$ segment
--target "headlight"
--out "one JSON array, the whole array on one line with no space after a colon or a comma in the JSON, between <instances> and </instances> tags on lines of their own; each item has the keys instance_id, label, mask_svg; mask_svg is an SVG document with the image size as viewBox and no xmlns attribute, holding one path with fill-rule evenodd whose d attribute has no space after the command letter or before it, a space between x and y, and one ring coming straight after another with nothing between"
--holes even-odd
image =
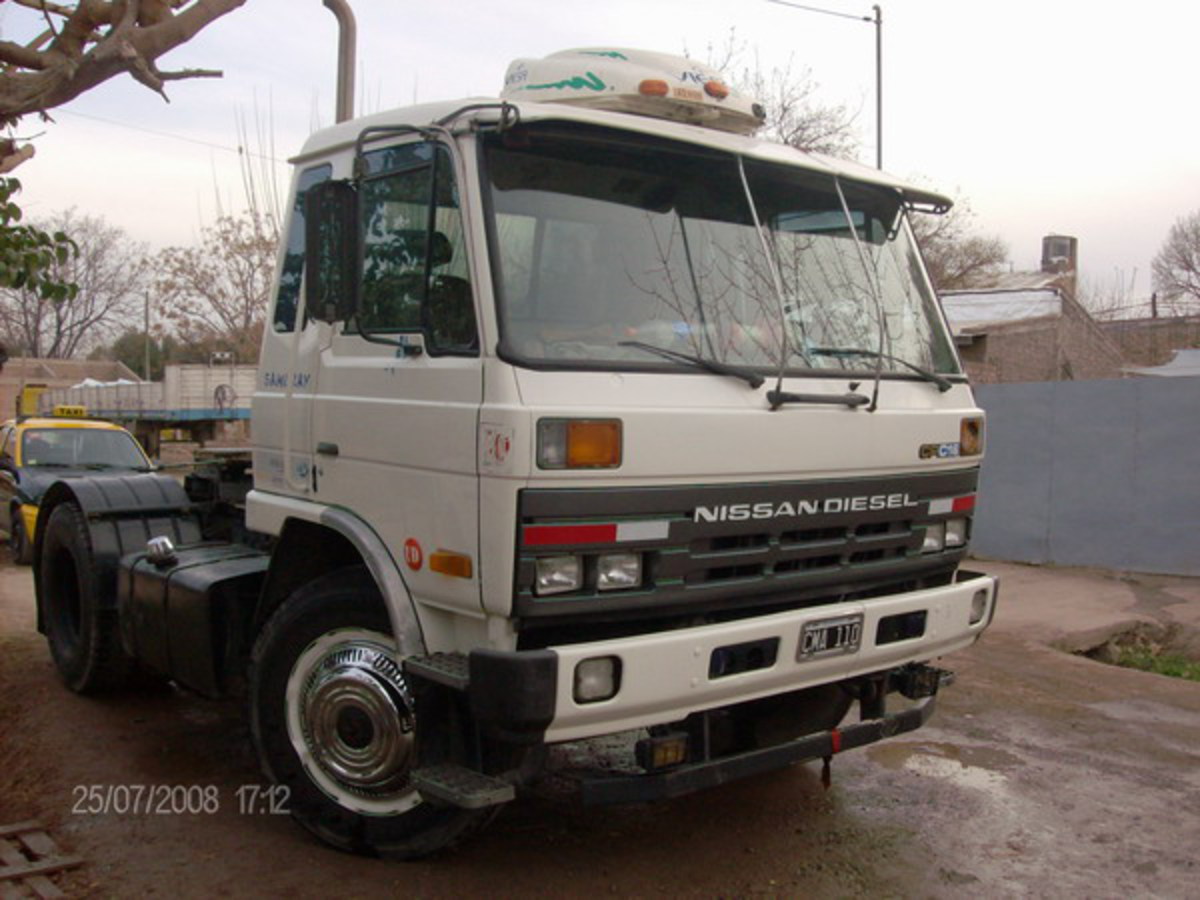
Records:
<instances>
[{"instance_id":1,"label":"headlight","mask_svg":"<svg viewBox=\"0 0 1200 900\"><path fill-rule=\"evenodd\" d=\"M642 575L641 555L636 553L615 553L600 555L597 559L597 590L608 591L634 588L641 585Z\"/></svg>"},{"instance_id":2,"label":"headlight","mask_svg":"<svg viewBox=\"0 0 1200 900\"><path fill-rule=\"evenodd\" d=\"M536 593L540 596L562 593L577 590L581 587L583 569L579 556L562 556L541 558L536 561Z\"/></svg>"},{"instance_id":3,"label":"headlight","mask_svg":"<svg viewBox=\"0 0 1200 900\"><path fill-rule=\"evenodd\" d=\"M967 542L967 519L963 518L946 520L945 525L945 545L947 548L964 546Z\"/></svg>"},{"instance_id":4,"label":"headlight","mask_svg":"<svg viewBox=\"0 0 1200 900\"><path fill-rule=\"evenodd\" d=\"M921 550L922 553L938 552L944 550L946 539L946 525L940 522L931 524L925 526L925 533Z\"/></svg>"}]
</instances>

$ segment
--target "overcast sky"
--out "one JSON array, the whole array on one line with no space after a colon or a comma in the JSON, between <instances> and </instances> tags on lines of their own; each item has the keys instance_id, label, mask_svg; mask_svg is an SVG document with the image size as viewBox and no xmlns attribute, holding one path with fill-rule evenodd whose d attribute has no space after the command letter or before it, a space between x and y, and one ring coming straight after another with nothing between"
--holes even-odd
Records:
<instances>
[{"instance_id":1,"label":"overcast sky","mask_svg":"<svg viewBox=\"0 0 1200 900\"><path fill-rule=\"evenodd\" d=\"M1062 0L884 0L884 168L969 201L981 231L1002 236L1018 269L1037 268L1041 235L1054 232L1078 236L1083 274L1099 289L1114 290L1119 279L1138 296L1150 292L1150 262L1176 218L1200 208L1200 115L1193 103L1200 4L1154 0L1117 4ZM337 22L319 0L251 0L159 63L164 68L223 68L225 78L172 83L169 103L127 78L113 80L54 112L54 124L23 123L21 134L38 133L36 158L19 170L27 214L40 215L70 207L105 217L154 247L191 242L219 208L235 210L244 204L238 165L239 117L268 138L251 137L246 149L275 156L285 185L287 159L314 127L333 122ZM732 29L764 68L810 69L823 100L856 110L863 162L875 162L874 24L788 8L761 0L450 0L410 4L394 0L351 0L359 25L358 110L372 112L422 101L497 93L509 60L583 46L627 46L703 57L709 44L723 44ZM0 33L19 39L30 14L5 3L0 6ZM809 5L870 17L870 2L815 0Z\"/></svg>"}]
</instances>

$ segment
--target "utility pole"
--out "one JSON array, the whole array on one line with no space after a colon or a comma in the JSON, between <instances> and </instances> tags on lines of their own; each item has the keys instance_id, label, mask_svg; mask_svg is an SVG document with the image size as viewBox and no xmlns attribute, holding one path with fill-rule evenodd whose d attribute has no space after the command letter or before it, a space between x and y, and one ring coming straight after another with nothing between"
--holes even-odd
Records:
<instances>
[{"instance_id":1,"label":"utility pole","mask_svg":"<svg viewBox=\"0 0 1200 900\"><path fill-rule=\"evenodd\" d=\"M876 113L877 135L877 169L883 170L883 102L882 69L882 13L880 4L873 5L876 34Z\"/></svg>"},{"instance_id":2,"label":"utility pole","mask_svg":"<svg viewBox=\"0 0 1200 900\"><path fill-rule=\"evenodd\" d=\"M150 343L151 339L150 330L150 296L148 291L144 293L144 366L143 377L146 382L151 381L151 360Z\"/></svg>"},{"instance_id":3,"label":"utility pole","mask_svg":"<svg viewBox=\"0 0 1200 900\"><path fill-rule=\"evenodd\" d=\"M877 168L883 169L883 137L882 62L882 28L883 22L881 6L877 4L872 6L873 16L854 15L824 8L781 0L766 0L772 3L800 10L871 23L875 26L876 33L875 64L877 151Z\"/></svg>"}]
</instances>

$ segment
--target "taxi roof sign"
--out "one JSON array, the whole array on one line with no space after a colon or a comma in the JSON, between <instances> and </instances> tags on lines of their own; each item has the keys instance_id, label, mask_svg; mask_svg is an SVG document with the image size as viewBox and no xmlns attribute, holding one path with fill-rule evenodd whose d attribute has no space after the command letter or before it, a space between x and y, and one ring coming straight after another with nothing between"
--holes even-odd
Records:
<instances>
[{"instance_id":1,"label":"taxi roof sign","mask_svg":"<svg viewBox=\"0 0 1200 900\"><path fill-rule=\"evenodd\" d=\"M563 103L674 120L741 134L751 134L762 126L766 113L760 104L732 89L714 68L680 56L622 48L583 48L558 52L541 59L519 59L510 64L501 96L505 99Z\"/></svg>"},{"instance_id":2,"label":"taxi roof sign","mask_svg":"<svg viewBox=\"0 0 1200 900\"><path fill-rule=\"evenodd\" d=\"M56 417L73 418L87 418L87 410L85 406L79 405L57 404L52 409L52 416Z\"/></svg>"}]
</instances>

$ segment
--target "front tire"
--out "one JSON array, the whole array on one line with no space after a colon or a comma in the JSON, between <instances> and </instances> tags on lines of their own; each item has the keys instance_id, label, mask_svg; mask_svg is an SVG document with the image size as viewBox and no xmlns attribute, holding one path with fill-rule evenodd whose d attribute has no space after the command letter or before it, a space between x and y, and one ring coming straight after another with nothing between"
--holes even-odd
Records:
<instances>
[{"instance_id":1,"label":"front tire","mask_svg":"<svg viewBox=\"0 0 1200 900\"><path fill-rule=\"evenodd\" d=\"M10 550L14 563L21 565L29 565L32 560L32 542L26 532L23 517L19 507L15 507L11 513L10 542Z\"/></svg>"},{"instance_id":2,"label":"front tire","mask_svg":"<svg viewBox=\"0 0 1200 900\"><path fill-rule=\"evenodd\" d=\"M271 781L286 788L289 809L295 819L328 844L347 851L405 859L424 856L455 842L484 817L485 813L431 805L423 800L408 778L415 763L415 723L411 699L399 662L401 651L396 644L379 590L363 566L336 571L297 590L271 617L254 646L250 675L250 714L252 733L263 771Z\"/></svg>"}]
</instances>

